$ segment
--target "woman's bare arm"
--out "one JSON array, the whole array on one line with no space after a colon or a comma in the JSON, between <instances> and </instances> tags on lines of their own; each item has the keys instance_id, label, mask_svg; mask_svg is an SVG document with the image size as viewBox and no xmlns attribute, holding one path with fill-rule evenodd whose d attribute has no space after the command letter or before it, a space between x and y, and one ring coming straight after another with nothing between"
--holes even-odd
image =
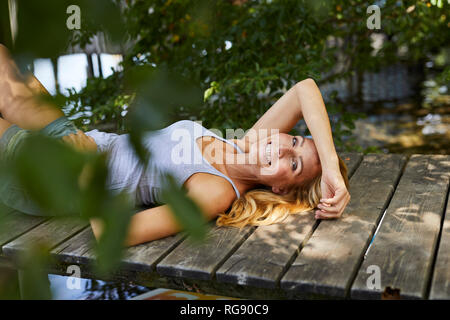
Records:
<instances>
[{"instance_id":1,"label":"woman's bare arm","mask_svg":"<svg viewBox=\"0 0 450 320\"><path fill-rule=\"evenodd\" d=\"M342 176L340 172L339 163L333 140L329 119L323 99L319 89L313 79L307 79L299 82L286 92L255 124L249 134L247 133L242 144L247 145L246 140L251 142L258 137L258 130L263 129L277 129L281 132L288 133L302 117L306 124L312 135L321 162L322 170L321 188L322 194L321 202L318 206L320 210L316 210L316 218L321 219L336 218L341 216L346 206L350 199L350 195L346 187Z\"/></svg>"},{"instance_id":2,"label":"woman's bare arm","mask_svg":"<svg viewBox=\"0 0 450 320\"><path fill-rule=\"evenodd\" d=\"M127 246L132 246L165 237L179 232L181 228L174 217L168 205L164 205L141 211L132 216L128 229L127 237L126 237L124 245ZM104 230L104 225L102 220L98 218L91 218L90 221L93 233L98 241Z\"/></svg>"},{"instance_id":3,"label":"woman's bare arm","mask_svg":"<svg viewBox=\"0 0 450 320\"><path fill-rule=\"evenodd\" d=\"M301 114L304 119L313 138L317 149L323 170L326 169L331 169L339 172L339 164L333 140L331 128L329 119L323 99L319 89L314 80L310 79L306 79L296 85L296 90L294 91L298 101L298 105L300 106Z\"/></svg>"},{"instance_id":4,"label":"woman's bare arm","mask_svg":"<svg viewBox=\"0 0 450 320\"><path fill-rule=\"evenodd\" d=\"M251 129L258 133L259 129L268 130L268 135L271 129L279 130L282 133L288 133L297 123L302 117L302 111L296 95L296 88L302 81L292 87L269 108L257 121L252 127ZM258 136L249 135L250 141L255 140Z\"/></svg>"},{"instance_id":5,"label":"woman's bare arm","mask_svg":"<svg viewBox=\"0 0 450 320\"><path fill-rule=\"evenodd\" d=\"M125 242L124 246L132 246L150 241L160 239L178 233L182 229L168 205L162 205L157 207L144 210L132 216L128 229L128 233ZM230 184L226 189L222 181L216 185L209 183L197 183L189 189L187 196L191 197L202 210L204 214L205 220L211 220L221 213L228 209L235 197L234 192ZM96 218L90 220L92 229L97 240L103 232L103 222Z\"/></svg>"},{"instance_id":6,"label":"woman's bare arm","mask_svg":"<svg viewBox=\"0 0 450 320\"><path fill-rule=\"evenodd\" d=\"M323 168L328 168L339 169L337 156L332 136L331 128L326 108L319 89L313 79L306 79L299 82L288 90L268 111L254 124L251 130L252 134L247 133L245 137L249 142L253 142L258 136L258 131L262 129L268 130L267 134L270 134L271 129L279 130L282 133L288 133L297 123L300 119L304 118L315 142Z\"/></svg>"}]
</instances>

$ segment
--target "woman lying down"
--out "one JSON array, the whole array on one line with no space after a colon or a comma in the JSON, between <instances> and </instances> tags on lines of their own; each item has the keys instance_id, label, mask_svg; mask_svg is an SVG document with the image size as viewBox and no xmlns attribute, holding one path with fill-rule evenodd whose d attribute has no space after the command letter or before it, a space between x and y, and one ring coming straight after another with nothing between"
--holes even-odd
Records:
<instances>
[{"instance_id":1,"label":"woman lying down","mask_svg":"<svg viewBox=\"0 0 450 320\"><path fill-rule=\"evenodd\" d=\"M62 111L32 97L47 91L34 76L22 76L6 48L0 44L0 156L10 155L30 131L39 131L44 134L64 141L81 150L106 152L110 174L107 187L115 191L125 191L131 194L136 201L136 205L159 205L132 215L125 244L131 246L169 236L182 230L168 205L162 203L161 194L164 172L171 172L176 181L199 206L207 219L217 218L216 223L221 226L267 225L280 222L290 214L313 210L316 219L333 219L341 216L349 200L347 167L335 151L329 120L320 91L313 80L307 79L299 82L287 91L253 126L241 139L225 139L195 122L187 120L178 121L163 129L151 132L145 136L144 145L153 153L145 170L135 155L127 134L119 135L95 130L84 133L76 128L64 115ZM31 215L46 215L29 201L12 201L11 193L6 192L0 195L0 200L10 207ZM287 134L302 117L312 134L312 138ZM102 232L102 222L98 219L90 219L94 235L98 239Z\"/></svg>"}]
</instances>

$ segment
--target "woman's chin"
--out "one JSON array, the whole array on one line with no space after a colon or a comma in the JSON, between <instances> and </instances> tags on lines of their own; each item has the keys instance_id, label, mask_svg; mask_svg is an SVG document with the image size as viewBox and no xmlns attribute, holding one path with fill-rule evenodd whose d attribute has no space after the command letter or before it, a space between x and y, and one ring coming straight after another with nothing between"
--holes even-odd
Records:
<instances>
[{"instance_id":1,"label":"woman's chin","mask_svg":"<svg viewBox=\"0 0 450 320\"><path fill-rule=\"evenodd\" d=\"M277 172L277 171L275 167L276 166L272 166L267 164L266 165L262 165L259 170L261 175L264 176L275 176Z\"/></svg>"}]
</instances>

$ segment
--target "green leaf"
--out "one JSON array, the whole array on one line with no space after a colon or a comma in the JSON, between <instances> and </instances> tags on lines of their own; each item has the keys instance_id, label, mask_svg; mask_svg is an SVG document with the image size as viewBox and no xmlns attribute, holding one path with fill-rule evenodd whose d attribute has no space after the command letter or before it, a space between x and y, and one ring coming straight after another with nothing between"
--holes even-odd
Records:
<instances>
[{"instance_id":1,"label":"green leaf","mask_svg":"<svg viewBox=\"0 0 450 320\"><path fill-rule=\"evenodd\" d=\"M18 60L20 66L23 67L34 58L38 57L55 58L63 54L72 38L76 36L77 32L85 32L90 36L101 29L105 33L110 41L123 42L125 35L123 24L119 22L122 20L119 6L112 0L95 1L87 0L41 0L39 1L20 1L17 12L18 34L13 48L11 49ZM72 30L68 29L67 22L73 13L67 13L67 8L72 5L77 5L80 9L80 31L76 29Z\"/></svg>"},{"instance_id":2,"label":"green leaf","mask_svg":"<svg viewBox=\"0 0 450 320\"><path fill-rule=\"evenodd\" d=\"M169 70L165 67L156 68L144 67L130 69L126 75L126 85L130 91L136 91L136 97L133 102L128 118L128 125L130 129L130 139L132 144L141 160L146 164L149 154L142 145L142 137L145 132L152 130L160 129L170 124L169 117L173 112L177 111L180 106L187 109L198 108L202 102L201 98L202 96L200 88L188 80Z\"/></svg>"},{"instance_id":3,"label":"green leaf","mask_svg":"<svg viewBox=\"0 0 450 320\"><path fill-rule=\"evenodd\" d=\"M200 242L204 240L207 233L207 222L201 210L196 203L185 194L183 190L179 188L176 183L174 177L169 174L166 175L167 186L163 191L162 195L164 202L168 204L172 210L176 219L191 237L194 242Z\"/></svg>"},{"instance_id":4,"label":"green leaf","mask_svg":"<svg viewBox=\"0 0 450 320\"><path fill-rule=\"evenodd\" d=\"M117 196L110 198L108 202L104 203L104 207L101 214L101 218L104 224L103 232L95 248L96 256L95 273L103 277L107 276L118 269L125 249L124 242L127 234L130 221L133 214L132 205L128 195L124 193Z\"/></svg>"},{"instance_id":5,"label":"green leaf","mask_svg":"<svg viewBox=\"0 0 450 320\"><path fill-rule=\"evenodd\" d=\"M44 244L33 244L25 251L23 251L19 258L20 262L19 263L22 267L19 274L21 286L20 290L21 295L21 299L28 300L52 300L52 294L50 288L50 283L48 277L48 267L53 262L49 255L50 248Z\"/></svg>"},{"instance_id":6,"label":"green leaf","mask_svg":"<svg viewBox=\"0 0 450 320\"><path fill-rule=\"evenodd\" d=\"M81 191L78 183L78 179L84 166L87 162L87 156L79 153L68 146L54 139L39 135L32 135L25 140L14 159L10 164L10 168L15 176L16 180L26 191L27 196L31 197L43 211L51 215L80 215L80 210L79 206L81 195Z\"/></svg>"},{"instance_id":7,"label":"green leaf","mask_svg":"<svg viewBox=\"0 0 450 320\"><path fill-rule=\"evenodd\" d=\"M208 88L206 91L205 89L204 97L204 101L205 101L214 93L214 89L215 88L212 87Z\"/></svg>"}]
</instances>

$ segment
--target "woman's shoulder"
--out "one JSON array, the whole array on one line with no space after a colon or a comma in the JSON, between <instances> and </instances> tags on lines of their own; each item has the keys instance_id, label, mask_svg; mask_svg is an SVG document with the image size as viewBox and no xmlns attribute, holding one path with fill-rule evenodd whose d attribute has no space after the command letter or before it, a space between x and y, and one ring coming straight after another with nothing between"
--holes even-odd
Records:
<instances>
[{"instance_id":1,"label":"woman's shoulder","mask_svg":"<svg viewBox=\"0 0 450 320\"><path fill-rule=\"evenodd\" d=\"M191 120L189 120L183 119L185 120L180 120L173 123L158 131L165 132L180 129L191 131L194 130L199 130L201 131L201 133L204 128L199 122Z\"/></svg>"},{"instance_id":2,"label":"woman's shoulder","mask_svg":"<svg viewBox=\"0 0 450 320\"><path fill-rule=\"evenodd\" d=\"M171 124L169 127L174 126L191 126L202 125L199 122L191 120L185 119L181 119L183 120L179 120Z\"/></svg>"},{"instance_id":3,"label":"woman's shoulder","mask_svg":"<svg viewBox=\"0 0 450 320\"><path fill-rule=\"evenodd\" d=\"M203 172L199 172L194 174L186 180L185 187L189 193L194 193L211 200L212 201L219 201L221 206L231 205L233 201L237 198L237 196L231 183L222 177L215 175Z\"/></svg>"}]
</instances>

